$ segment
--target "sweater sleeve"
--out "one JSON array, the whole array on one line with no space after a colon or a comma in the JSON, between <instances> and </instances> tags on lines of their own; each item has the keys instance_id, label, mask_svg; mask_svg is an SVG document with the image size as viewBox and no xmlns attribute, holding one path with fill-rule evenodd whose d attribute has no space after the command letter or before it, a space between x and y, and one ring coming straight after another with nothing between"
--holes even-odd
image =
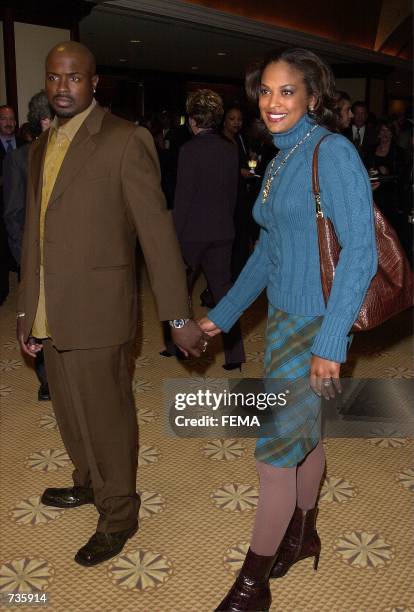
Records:
<instances>
[{"instance_id":1,"label":"sweater sleeve","mask_svg":"<svg viewBox=\"0 0 414 612\"><path fill-rule=\"evenodd\" d=\"M319 172L321 191L322 209L332 221L341 247L340 256L322 324L313 344L312 353L326 359L338 362L345 362L349 339L348 334L358 314L371 281L377 271L377 257L372 198L372 192L367 173L353 144L341 135L332 135L321 144L319 156Z\"/></svg>"},{"instance_id":2,"label":"sweater sleeve","mask_svg":"<svg viewBox=\"0 0 414 612\"><path fill-rule=\"evenodd\" d=\"M225 332L229 331L242 314L259 295L267 285L268 281L269 270L268 243L269 239L267 230L262 229L258 243L232 288L228 292L220 301L215 308L209 311L208 316L219 328Z\"/></svg>"}]
</instances>

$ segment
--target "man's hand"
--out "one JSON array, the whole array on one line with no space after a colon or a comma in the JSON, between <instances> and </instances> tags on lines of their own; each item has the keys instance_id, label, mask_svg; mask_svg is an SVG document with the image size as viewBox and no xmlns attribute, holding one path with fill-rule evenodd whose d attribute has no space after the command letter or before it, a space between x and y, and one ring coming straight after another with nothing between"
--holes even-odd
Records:
<instances>
[{"instance_id":1,"label":"man's hand","mask_svg":"<svg viewBox=\"0 0 414 612\"><path fill-rule=\"evenodd\" d=\"M328 400L335 397L336 393L340 393L342 391L339 378L340 367L340 363L332 361L313 355L311 359L310 376L310 385L312 389L318 396L322 396Z\"/></svg>"},{"instance_id":2,"label":"man's hand","mask_svg":"<svg viewBox=\"0 0 414 612\"><path fill-rule=\"evenodd\" d=\"M34 358L39 351L42 350L42 344L37 343L34 338L30 337L27 342L25 342L24 333L24 328L23 324L22 317L17 318L16 336L22 353Z\"/></svg>"},{"instance_id":3,"label":"man's hand","mask_svg":"<svg viewBox=\"0 0 414 612\"><path fill-rule=\"evenodd\" d=\"M223 331L214 324L208 317L204 317L197 321L197 322L203 332L207 335L211 337L212 337L222 332Z\"/></svg>"},{"instance_id":4,"label":"man's hand","mask_svg":"<svg viewBox=\"0 0 414 612\"><path fill-rule=\"evenodd\" d=\"M205 350L207 345L204 339L203 333L199 326L192 318L181 328L172 328L171 333L173 342L186 356L191 355L198 358Z\"/></svg>"}]
</instances>

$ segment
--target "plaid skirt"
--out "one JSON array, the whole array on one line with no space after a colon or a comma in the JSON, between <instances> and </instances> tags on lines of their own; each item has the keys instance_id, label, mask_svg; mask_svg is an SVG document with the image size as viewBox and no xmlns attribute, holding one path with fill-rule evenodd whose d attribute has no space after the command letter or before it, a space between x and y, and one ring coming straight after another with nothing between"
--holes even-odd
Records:
<instances>
[{"instance_id":1,"label":"plaid skirt","mask_svg":"<svg viewBox=\"0 0 414 612\"><path fill-rule=\"evenodd\" d=\"M320 424L321 400L311 389L309 383L311 348L315 337L321 325L323 317L310 317L288 314L269 305L269 310L266 336L265 365L265 386L266 392L280 391L281 388L289 389L286 406L272 408L270 433L268 437L262 437L257 440L255 454L257 460L279 467L292 467L298 465L317 444L320 439Z\"/></svg>"}]
</instances>

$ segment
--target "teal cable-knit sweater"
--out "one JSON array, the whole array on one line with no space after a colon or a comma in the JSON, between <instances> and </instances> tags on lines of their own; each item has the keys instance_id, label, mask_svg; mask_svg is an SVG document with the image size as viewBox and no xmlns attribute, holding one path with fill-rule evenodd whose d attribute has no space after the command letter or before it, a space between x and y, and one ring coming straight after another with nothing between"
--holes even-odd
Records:
<instances>
[{"instance_id":1,"label":"teal cable-knit sweater","mask_svg":"<svg viewBox=\"0 0 414 612\"><path fill-rule=\"evenodd\" d=\"M342 248L329 300L325 308L321 285L314 198L312 191L312 157L315 146L322 136L330 132L319 125L311 135L292 155L272 182L270 193L263 205L261 192L253 209L253 216L262 228L258 244L234 285L208 316L222 331L227 331L266 287L269 302L275 307L291 314L307 316L324 316L322 324L313 344L312 353L321 357L338 362L346 361L349 331L357 317L366 292L377 268L377 258L373 214L372 193L367 173L353 144L340 134L332 134L322 142L319 153L319 176L323 211L332 221ZM306 114L291 130L274 136L274 143L281 151L281 160L315 124Z\"/></svg>"}]
</instances>

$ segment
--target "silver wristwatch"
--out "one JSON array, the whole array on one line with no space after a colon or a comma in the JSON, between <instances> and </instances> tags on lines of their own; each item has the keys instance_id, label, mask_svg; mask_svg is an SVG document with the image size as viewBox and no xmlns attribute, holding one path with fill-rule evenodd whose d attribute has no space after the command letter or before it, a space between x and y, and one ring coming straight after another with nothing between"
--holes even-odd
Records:
<instances>
[{"instance_id":1,"label":"silver wristwatch","mask_svg":"<svg viewBox=\"0 0 414 612\"><path fill-rule=\"evenodd\" d=\"M185 319L179 319L169 320L169 324L172 328L179 329L183 328L189 321L191 319L187 318Z\"/></svg>"}]
</instances>

